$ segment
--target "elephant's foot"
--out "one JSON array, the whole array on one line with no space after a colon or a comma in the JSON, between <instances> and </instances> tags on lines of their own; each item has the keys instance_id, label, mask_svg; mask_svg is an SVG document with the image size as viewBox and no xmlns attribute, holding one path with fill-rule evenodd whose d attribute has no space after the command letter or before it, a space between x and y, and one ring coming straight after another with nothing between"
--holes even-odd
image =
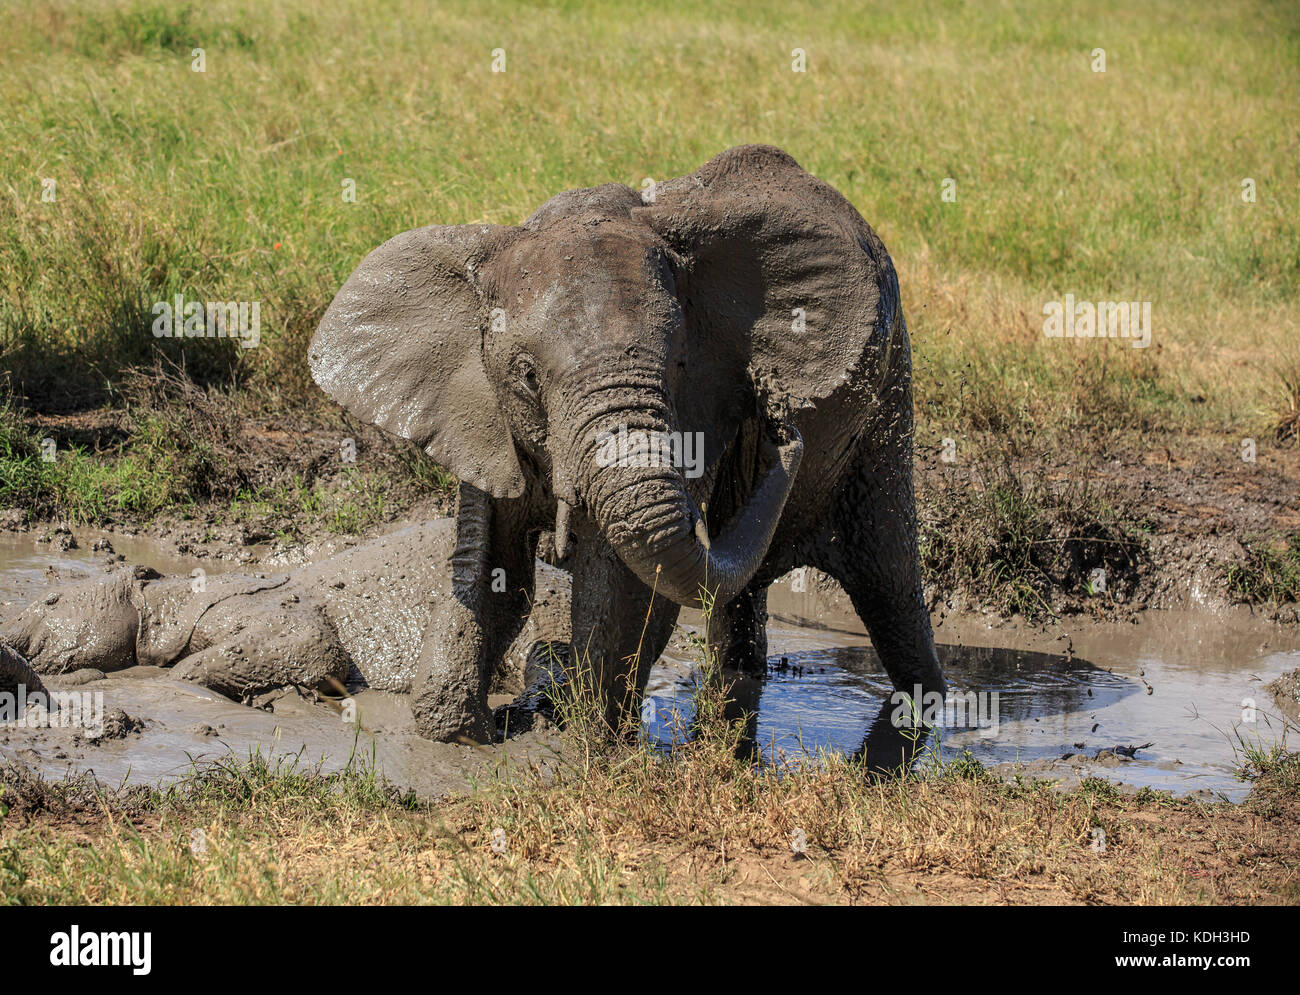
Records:
<instances>
[{"instance_id":1,"label":"elephant's foot","mask_svg":"<svg viewBox=\"0 0 1300 995\"><path fill-rule=\"evenodd\" d=\"M489 743L495 739L495 724L484 695L476 692L470 693L462 686L434 681L426 681L418 685L412 697L411 705L417 731L422 738L443 742L471 741L477 743Z\"/></svg>"},{"instance_id":2,"label":"elephant's foot","mask_svg":"<svg viewBox=\"0 0 1300 995\"><path fill-rule=\"evenodd\" d=\"M525 668L526 689L510 704L500 706L493 711L494 723L497 734L503 738L536 729L542 729L557 723L556 704L568 683L572 659L571 644L551 641L537 641L530 650Z\"/></svg>"}]
</instances>

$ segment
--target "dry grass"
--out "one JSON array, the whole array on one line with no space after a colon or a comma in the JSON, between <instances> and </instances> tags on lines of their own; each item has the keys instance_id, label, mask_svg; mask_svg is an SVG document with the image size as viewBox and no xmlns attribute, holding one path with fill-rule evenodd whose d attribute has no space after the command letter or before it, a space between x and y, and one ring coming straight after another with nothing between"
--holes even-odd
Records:
<instances>
[{"instance_id":1,"label":"dry grass","mask_svg":"<svg viewBox=\"0 0 1300 995\"><path fill-rule=\"evenodd\" d=\"M723 737L706 737L666 759L633 747L588 752L574 742L557 774L493 779L471 795L428 806L395 794L364 769L331 776L257 761L198 770L179 788L121 799L88 796L82 784L63 802L59 785L37 787L5 772L7 815L0 823L0 900L22 903L805 903L1292 903L1300 899L1295 758L1279 758L1260 776L1265 806L1206 805L1150 793L1127 799L1102 781L1066 794L1039 784L1002 784L968 761L897 781L870 780L859 766L842 758L780 776L734 760Z\"/></svg>"}]
</instances>

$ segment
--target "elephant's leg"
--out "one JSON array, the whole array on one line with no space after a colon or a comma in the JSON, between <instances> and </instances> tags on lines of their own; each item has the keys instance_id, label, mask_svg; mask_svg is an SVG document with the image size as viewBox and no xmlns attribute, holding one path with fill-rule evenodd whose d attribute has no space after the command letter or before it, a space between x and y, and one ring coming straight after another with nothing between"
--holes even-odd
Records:
<instances>
[{"instance_id":1,"label":"elephant's leg","mask_svg":"<svg viewBox=\"0 0 1300 995\"><path fill-rule=\"evenodd\" d=\"M735 600L715 610L708 623L708 642L721 667L751 674L762 674L766 670L767 648L766 624L768 616L767 607L767 584L750 583Z\"/></svg>"},{"instance_id":2,"label":"elephant's leg","mask_svg":"<svg viewBox=\"0 0 1300 995\"><path fill-rule=\"evenodd\" d=\"M464 737L479 742L490 742L495 730L486 700L491 673L526 622L534 589L535 569L533 556L535 543L511 502L493 501L486 493L464 483L459 491L456 546L451 558L453 578L452 593L431 613L412 690L412 710L420 736L444 742Z\"/></svg>"},{"instance_id":3,"label":"elephant's leg","mask_svg":"<svg viewBox=\"0 0 1300 995\"><path fill-rule=\"evenodd\" d=\"M290 685L312 691L341 692L352 661L326 621L316 613L303 612L288 618L283 615L256 617L241 628L178 661L172 671L173 676L205 686L236 701L246 700L254 695Z\"/></svg>"},{"instance_id":4,"label":"elephant's leg","mask_svg":"<svg viewBox=\"0 0 1300 995\"><path fill-rule=\"evenodd\" d=\"M573 558L572 641L576 673L587 680L603 705L607 722L616 731L638 714L650 670L668 644L679 612L679 605L647 588L589 525L580 534Z\"/></svg>"},{"instance_id":5,"label":"elephant's leg","mask_svg":"<svg viewBox=\"0 0 1300 995\"><path fill-rule=\"evenodd\" d=\"M21 690L29 696L35 694L45 694L46 690L40 679L24 657L4 642L0 640L0 694L8 693L17 696Z\"/></svg>"},{"instance_id":6,"label":"elephant's leg","mask_svg":"<svg viewBox=\"0 0 1300 995\"><path fill-rule=\"evenodd\" d=\"M913 696L919 709L928 694L946 695L946 683L936 655L929 615L923 596L912 485L910 446L899 445L890 453L863 460L846 481L831 522L819 543L812 563L838 580L849 596L896 690ZM878 719L865 746L868 763L882 770L895 768L908 761L919 740ZM882 717L894 711L887 702Z\"/></svg>"}]
</instances>

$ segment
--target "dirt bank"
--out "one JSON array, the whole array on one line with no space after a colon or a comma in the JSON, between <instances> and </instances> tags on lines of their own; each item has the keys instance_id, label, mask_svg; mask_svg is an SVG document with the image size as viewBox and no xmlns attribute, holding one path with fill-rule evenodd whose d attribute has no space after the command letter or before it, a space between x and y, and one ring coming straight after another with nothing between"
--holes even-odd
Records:
<instances>
[{"instance_id":1,"label":"dirt bank","mask_svg":"<svg viewBox=\"0 0 1300 995\"><path fill-rule=\"evenodd\" d=\"M1235 440L1189 439L1148 448L1122 443L1103 453L1050 451L1016 457L986 441L958 448L959 458L947 464L925 447L918 448L916 470L928 596L934 612L979 611L1004 615L1129 617L1145 608L1218 607L1240 603L1257 605L1270 616L1296 623L1300 580L1300 447L1266 446L1248 463ZM149 515L103 509L92 534L149 539L184 557L278 568L327 555L364 537L390 531L404 522L449 514L453 498L448 477L369 427L348 425L333 430L251 419L239 429L238 453L261 488L237 500L197 499ZM41 416L38 431L57 430L99 447L119 435L122 413L105 409L76 415ZM0 531L52 537L66 520L32 517L28 508L0 509ZM342 461L344 439L356 445L356 463Z\"/></svg>"},{"instance_id":2,"label":"dirt bank","mask_svg":"<svg viewBox=\"0 0 1300 995\"><path fill-rule=\"evenodd\" d=\"M1240 603L1259 605L1270 616L1296 623L1300 578L1300 451L1293 447L1260 447L1252 463L1244 460L1238 440L1186 439L1148 449L1120 445L1098 452L1090 445L1075 453L1052 451L1019 456L987 452L970 462L947 464L923 451L918 458L918 499L925 528L923 539L928 593L936 610L984 610L1030 617L1081 614L1124 618L1148 608L1217 608Z\"/></svg>"}]
</instances>

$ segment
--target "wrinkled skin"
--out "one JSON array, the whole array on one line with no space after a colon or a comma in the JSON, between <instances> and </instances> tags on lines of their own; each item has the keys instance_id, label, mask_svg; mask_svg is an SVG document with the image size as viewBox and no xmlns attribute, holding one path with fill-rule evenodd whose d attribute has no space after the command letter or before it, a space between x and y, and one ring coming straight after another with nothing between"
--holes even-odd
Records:
<instances>
[{"instance_id":1,"label":"wrinkled skin","mask_svg":"<svg viewBox=\"0 0 1300 995\"><path fill-rule=\"evenodd\" d=\"M766 658L766 586L795 566L818 566L844 585L897 687L943 691L944 686L922 597L912 485L912 407L910 350L893 265L876 235L843 197L772 146L729 149L690 175L658 184L653 204L618 183L558 194L521 226L434 226L401 234L372 252L351 276L321 321L308 353L316 382L350 411L417 444L460 477L453 597L442 603L423 646L413 701L417 726L427 738L489 737L485 679L516 631L532 597L535 536L550 528L573 573L572 638L614 723L634 709L682 606L712 601L711 637L727 665L757 670ZM610 465L605 435L620 430L703 434L703 474L689 476L682 465Z\"/></svg>"},{"instance_id":2,"label":"wrinkled skin","mask_svg":"<svg viewBox=\"0 0 1300 995\"><path fill-rule=\"evenodd\" d=\"M0 642L0 694L20 695L20 689L30 696L37 693L45 694L44 685L25 659L13 649Z\"/></svg>"},{"instance_id":3,"label":"wrinkled skin","mask_svg":"<svg viewBox=\"0 0 1300 995\"><path fill-rule=\"evenodd\" d=\"M106 577L56 590L0 626L0 685L13 674L67 675L87 668L107 672L138 664L171 667L176 677L197 682L239 701L289 684L309 691L335 692L365 686L393 692L409 692L426 627L437 604L450 598L449 559L456 529L450 520L441 520L409 527L285 574L258 576L231 574L209 576L197 592L190 577L162 577L146 567L123 567ZM495 687L516 693L523 687L523 661L533 641L568 639L568 582L559 572L543 565L534 613L495 678Z\"/></svg>"}]
</instances>

